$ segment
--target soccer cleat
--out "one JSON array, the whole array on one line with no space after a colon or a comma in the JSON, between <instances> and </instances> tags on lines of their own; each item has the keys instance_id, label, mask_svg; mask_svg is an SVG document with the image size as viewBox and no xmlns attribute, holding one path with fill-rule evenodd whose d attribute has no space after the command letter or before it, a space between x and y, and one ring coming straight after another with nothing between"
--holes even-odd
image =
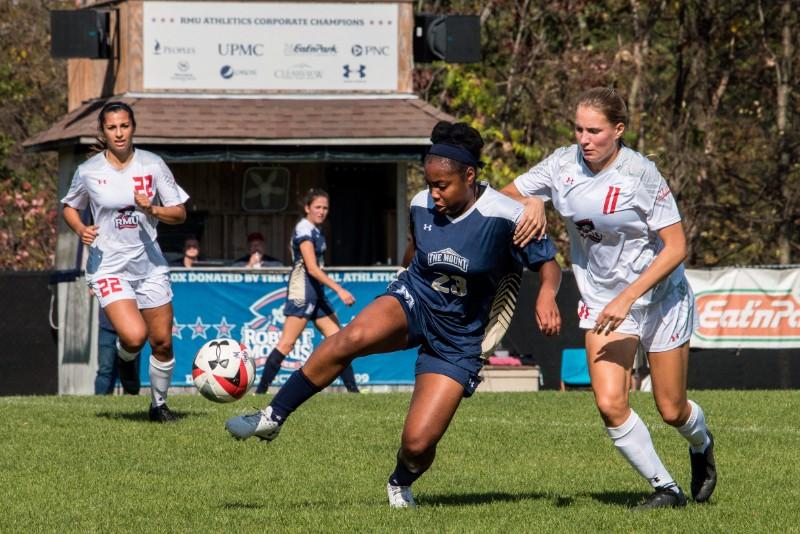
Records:
<instances>
[{"instance_id":1,"label":"soccer cleat","mask_svg":"<svg viewBox=\"0 0 800 534\"><path fill-rule=\"evenodd\" d=\"M660 487L656 488L654 493L649 496L640 504L632 508L633 511L645 511L660 508L673 508L684 507L688 504L686 498L680 487L675 486L670 488Z\"/></svg>"},{"instance_id":2,"label":"soccer cleat","mask_svg":"<svg viewBox=\"0 0 800 534\"><path fill-rule=\"evenodd\" d=\"M179 418L168 408L166 404L163 404L158 406L151 406L149 412L149 417L150 421L154 422L165 423L177 422Z\"/></svg>"},{"instance_id":3,"label":"soccer cleat","mask_svg":"<svg viewBox=\"0 0 800 534\"><path fill-rule=\"evenodd\" d=\"M691 484L691 493L695 502L702 503L708 501L715 488L717 481L717 474L714 455L714 440L711 433L707 432L709 439L709 444L703 452L695 453L690 450L690 458L692 475Z\"/></svg>"},{"instance_id":4,"label":"soccer cleat","mask_svg":"<svg viewBox=\"0 0 800 534\"><path fill-rule=\"evenodd\" d=\"M281 427L281 423L272 417L272 409L269 405L265 410L261 410L251 414L243 415L231 418L226 421L225 428L233 437L239 440L245 440L253 436L257 437L262 440L271 441L277 437Z\"/></svg>"},{"instance_id":5,"label":"soccer cleat","mask_svg":"<svg viewBox=\"0 0 800 534\"><path fill-rule=\"evenodd\" d=\"M411 486L397 486L387 483L387 491L390 508L415 508L416 504L412 495Z\"/></svg>"}]
</instances>

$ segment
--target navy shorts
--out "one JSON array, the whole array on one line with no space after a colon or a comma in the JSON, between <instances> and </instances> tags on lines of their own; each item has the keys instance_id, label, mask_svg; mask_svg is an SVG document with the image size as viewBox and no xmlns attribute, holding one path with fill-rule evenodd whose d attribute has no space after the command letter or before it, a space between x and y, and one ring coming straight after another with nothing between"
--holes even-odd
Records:
<instances>
[{"instance_id":1,"label":"navy shorts","mask_svg":"<svg viewBox=\"0 0 800 534\"><path fill-rule=\"evenodd\" d=\"M435 335L429 331L421 304L403 282L398 280L389 285L384 295L393 297L398 300L403 308L408 323L408 344L406 348L420 347L415 369L415 375L433 373L451 377L464 387L464 397L471 397L481 380L478 374L484 363L479 356L460 355L456 357L446 355L435 349L436 343Z\"/></svg>"},{"instance_id":2,"label":"navy shorts","mask_svg":"<svg viewBox=\"0 0 800 534\"><path fill-rule=\"evenodd\" d=\"M299 301L287 300L284 307L284 316L293 316L303 318L307 320L315 320L319 318L332 315L335 313L329 301L324 297L305 301Z\"/></svg>"}]
</instances>

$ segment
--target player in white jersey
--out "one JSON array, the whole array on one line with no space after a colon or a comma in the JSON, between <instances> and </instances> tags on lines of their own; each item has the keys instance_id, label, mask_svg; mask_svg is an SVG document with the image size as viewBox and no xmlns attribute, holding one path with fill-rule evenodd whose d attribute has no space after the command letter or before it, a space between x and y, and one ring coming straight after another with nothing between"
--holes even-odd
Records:
<instances>
[{"instance_id":1,"label":"player in white jersey","mask_svg":"<svg viewBox=\"0 0 800 534\"><path fill-rule=\"evenodd\" d=\"M524 243L543 219L543 204L528 196L550 201L563 217L569 231L573 269L581 296L578 308L580 327L587 330L585 339L589 368L596 404L614 444L635 469L656 489L637 509L684 506L687 499L659 459L646 426L628 406L628 383L639 342L648 353L655 401L662 418L689 441L692 472L691 491L696 502L707 502L717 483L712 434L707 429L702 408L687 398L686 385L690 336L696 324L693 293L685 277L682 264L687 252L679 211L669 187L653 163L621 142L628 113L623 99L612 89L595 88L582 93L577 105L575 125L577 144L559 149L502 190L509 196L526 201L526 217L537 224L528 224L517 240Z\"/></svg>"},{"instance_id":2,"label":"player in white jersey","mask_svg":"<svg viewBox=\"0 0 800 534\"><path fill-rule=\"evenodd\" d=\"M132 147L136 124L133 110L123 102L108 102L98 115L99 139L105 145L103 150L78 167L67 195L62 199L64 220L90 249L86 270L87 282L119 336L117 348L119 357L129 362L135 358L148 339L153 353L150 360L151 400L149 419L159 422L170 422L177 419L165 403L174 365L172 346L173 311L168 265L156 241L156 223L181 224L186 218L184 204L189 195L176 183L170 170L158 155ZM80 213L87 205L91 207L94 224L88 226L82 222Z\"/></svg>"}]
</instances>

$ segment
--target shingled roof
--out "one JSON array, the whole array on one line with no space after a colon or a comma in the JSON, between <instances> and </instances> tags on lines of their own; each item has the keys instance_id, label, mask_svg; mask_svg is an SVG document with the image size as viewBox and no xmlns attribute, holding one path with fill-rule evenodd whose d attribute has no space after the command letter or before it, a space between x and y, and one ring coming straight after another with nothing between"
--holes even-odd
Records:
<instances>
[{"instance_id":1,"label":"shingled roof","mask_svg":"<svg viewBox=\"0 0 800 534\"><path fill-rule=\"evenodd\" d=\"M361 146L384 145L426 146L433 126L440 120L455 120L452 116L438 110L416 97L342 98L279 98L245 98L166 96L162 97L124 95L114 98L130 104L136 113L137 127L137 143L167 145L214 145L225 144L248 145L340 145ZM61 146L78 144L89 145L94 143L97 130L96 123L98 112L107 98L88 102L64 116L49 128L24 142L26 149L33 151L53 150Z\"/></svg>"}]
</instances>

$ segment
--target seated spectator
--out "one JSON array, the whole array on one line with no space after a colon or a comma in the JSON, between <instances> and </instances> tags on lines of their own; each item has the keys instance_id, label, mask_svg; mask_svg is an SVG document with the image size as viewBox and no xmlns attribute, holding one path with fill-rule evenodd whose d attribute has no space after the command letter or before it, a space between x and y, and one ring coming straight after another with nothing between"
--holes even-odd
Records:
<instances>
[{"instance_id":1,"label":"seated spectator","mask_svg":"<svg viewBox=\"0 0 800 534\"><path fill-rule=\"evenodd\" d=\"M265 243L263 235L258 232L254 232L247 235L248 253L234 262L233 266L251 268L282 266L281 262L275 258L265 254Z\"/></svg>"},{"instance_id":2,"label":"seated spectator","mask_svg":"<svg viewBox=\"0 0 800 534\"><path fill-rule=\"evenodd\" d=\"M183 256L171 262L169 265L179 267L192 268L199 258L200 254L200 245L198 240L191 236L186 238L183 248Z\"/></svg>"},{"instance_id":3,"label":"seated spectator","mask_svg":"<svg viewBox=\"0 0 800 534\"><path fill-rule=\"evenodd\" d=\"M133 361L124 361L118 357L117 346L117 333L101 307L99 311L98 348L98 368L95 383L95 395L108 395L113 393L118 377L124 393L133 395L137 395L140 389L139 366L139 354Z\"/></svg>"}]
</instances>

